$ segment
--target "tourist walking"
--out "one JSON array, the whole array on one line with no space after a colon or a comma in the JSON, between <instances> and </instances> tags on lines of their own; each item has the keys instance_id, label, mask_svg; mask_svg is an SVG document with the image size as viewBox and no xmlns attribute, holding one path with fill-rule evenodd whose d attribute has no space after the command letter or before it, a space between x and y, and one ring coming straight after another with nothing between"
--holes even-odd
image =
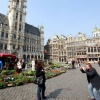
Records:
<instances>
[{"instance_id":1,"label":"tourist walking","mask_svg":"<svg viewBox=\"0 0 100 100\"><path fill-rule=\"evenodd\" d=\"M35 71L35 59L33 58L31 63L32 65L32 71Z\"/></svg>"},{"instance_id":2,"label":"tourist walking","mask_svg":"<svg viewBox=\"0 0 100 100\"><path fill-rule=\"evenodd\" d=\"M4 69L3 68L3 63L1 59L0 60L0 70Z\"/></svg>"},{"instance_id":3,"label":"tourist walking","mask_svg":"<svg viewBox=\"0 0 100 100\"><path fill-rule=\"evenodd\" d=\"M81 67L80 70L82 73L86 73L88 82L89 83L88 87L88 91L91 98L91 100L100 100L100 90L99 92L100 88L100 77L97 72L95 68L94 69L90 63L88 63L87 62L86 67Z\"/></svg>"},{"instance_id":4,"label":"tourist walking","mask_svg":"<svg viewBox=\"0 0 100 100\"><path fill-rule=\"evenodd\" d=\"M76 61L72 60L72 68L75 69L75 62Z\"/></svg>"},{"instance_id":5,"label":"tourist walking","mask_svg":"<svg viewBox=\"0 0 100 100\"><path fill-rule=\"evenodd\" d=\"M17 61L17 73L20 73L22 70L22 59L19 59L18 63Z\"/></svg>"},{"instance_id":6,"label":"tourist walking","mask_svg":"<svg viewBox=\"0 0 100 100\"><path fill-rule=\"evenodd\" d=\"M100 59L98 62L99 68L100 66Z\"/></svg>"},{"instance_id":7,"label":"tourist walking","mask_svg":"<svg viewBox=\"0 0 100 100\"><path fill-rule=\"evenodd\" d=\"M43 78L43 83L39 85L38 84L37 95L37 99L39 100L46 99L45 92L46 87L45 84L46 81L44 67L43 69L42 62L38 62L36 66L36 77L38 77L42 76Z\"/></svg>"}]
</instances>

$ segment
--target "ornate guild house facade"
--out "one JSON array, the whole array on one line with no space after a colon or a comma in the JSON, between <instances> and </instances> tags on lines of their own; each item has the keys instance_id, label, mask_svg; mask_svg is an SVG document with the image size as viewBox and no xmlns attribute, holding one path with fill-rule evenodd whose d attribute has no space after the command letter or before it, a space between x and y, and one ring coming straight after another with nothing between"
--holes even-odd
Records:
<instances>
[{"instance_id":1,"label":"ornate guild house facade","mask_svg":"<svg viewBox=\"0 0 100 100\"><path fill-rule=\"evenodd\" d=\"M6 52L15 54L19 57L17 58L24 58L33 59L31 58L40 59L44 59L44 29L43 31L44 27L43 26L39 26L38 28L33 26L33 25L28 24L25 22L26 12L26 4L27 0L9 0L8 11L7 16L0 13L0 52Z\"/></svg>"},{"instance_id":2,"label":"ornate guild house facade","mask_svg":"<svg viewBox=\"0 0 100 100\"><path fill-rule=\"evenodd\" d=\"M96 61L100 60L100 29L96 27L95 27L92 33L92 36L91 37L87 37L86 35L79 32L76 37L75 37L71 35L70 35L66 37L62 35L60 36L62 37L59 37L56 35L55 34L52 40L50 39L48 39L47 44L46 43L45 48L47 52L46 57L47 55L46 59L48 59L50 61L62 62L71 61L73 59L77 61Z\"/></svg>"}]
</instances>

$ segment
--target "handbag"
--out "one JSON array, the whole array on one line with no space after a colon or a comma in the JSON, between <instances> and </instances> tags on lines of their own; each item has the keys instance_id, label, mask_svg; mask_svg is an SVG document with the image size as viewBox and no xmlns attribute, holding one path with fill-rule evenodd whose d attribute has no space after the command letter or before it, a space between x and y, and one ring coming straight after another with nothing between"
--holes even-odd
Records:
<instances>
[{"instance_id":1,"label":"handbag","mask_svg":"<svg viewBox=\"0 0 100 100\"><path fill-rule=\"evenodd\" d=\"M43 76L39 76L39 77L34 76L33 83L39 85L43 84Z\"/></svg>"}]
</instances>

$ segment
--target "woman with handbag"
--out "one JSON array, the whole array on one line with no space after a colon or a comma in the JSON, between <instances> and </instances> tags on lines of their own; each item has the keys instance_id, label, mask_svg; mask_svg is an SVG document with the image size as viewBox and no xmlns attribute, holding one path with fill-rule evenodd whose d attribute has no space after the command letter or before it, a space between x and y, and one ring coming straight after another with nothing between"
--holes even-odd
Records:
<instances>
[{"instance_id":1,"label":"woman with handbag","mask_svg":"<svg viewBox=\"0 0 100 100\"><path fill-rule=\"evenodd\" d=\"M38 77L42 76L43 78L43 83L42 84L38 84L37 95L38 100L46 99L45 94L45 88L46 90L45 81L46 81L44 69L42 65L42 62L38 62L36 66L36 77ZM41 98L41 96L42 96L42 97Z\"/></svg>"}]
</instances>

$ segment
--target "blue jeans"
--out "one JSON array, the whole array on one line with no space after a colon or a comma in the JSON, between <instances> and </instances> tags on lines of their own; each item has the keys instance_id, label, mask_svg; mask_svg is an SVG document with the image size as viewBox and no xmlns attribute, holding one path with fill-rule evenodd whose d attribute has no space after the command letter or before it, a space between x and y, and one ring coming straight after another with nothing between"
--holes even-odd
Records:
<instances>
[{"instance_id":1,"label":"blue jeans","mask_svg":"<svg viewBox=\"0 0 100 100\"><path fill-rule=\"evenodd\" d=\"M96 100L100 100L100 94L99 90L98 90L95 88L93 88L93 92Z\"/></svg>"},{"instance_id":2,"label":"blue jeans","mask_svg":"<svg viewBox=\"0 0 100 100\"><path fill-rule=\"evenodd\" d=\"M42 85L38 85L37 94L37 98L38 100L42 100L42 99L45 95L45 88L46 90L45 84L40 84Z\"/></svg>"},{"instance_id":3,"label":"blue jeans","mask_svg":"<svg viewBox=\"0 0 100 100\"><path fill-rule=\"evenodd\" d=\"M93 88L93 87L91 83L88 85L88 91L91 98L92 99L96 98L94 97Z\"/></svg>"},{"instance_id":4,"label":"blue jeans","mask_svg":"<svg viewBox=\"0 0 100 100\"><path fill-rule=\"evenodd\" d=\"M94 87L93 87L91 83L88 85L88 91L92 100L93 99L95 98L96 100L100 100L100 94L99 90L98 90Z\"/></svg>"},{"instance_id":5,"label":"blue jeans","mask_svg":"<svg viewBox=\"0 0 100 100\"><path fill-rule=\"evenodd\" d=\"M38 100L42 100L41 95L41 90L42 90L40 86L38 86L37 93L37 98Z\"/></svg>"}]
</instances>

